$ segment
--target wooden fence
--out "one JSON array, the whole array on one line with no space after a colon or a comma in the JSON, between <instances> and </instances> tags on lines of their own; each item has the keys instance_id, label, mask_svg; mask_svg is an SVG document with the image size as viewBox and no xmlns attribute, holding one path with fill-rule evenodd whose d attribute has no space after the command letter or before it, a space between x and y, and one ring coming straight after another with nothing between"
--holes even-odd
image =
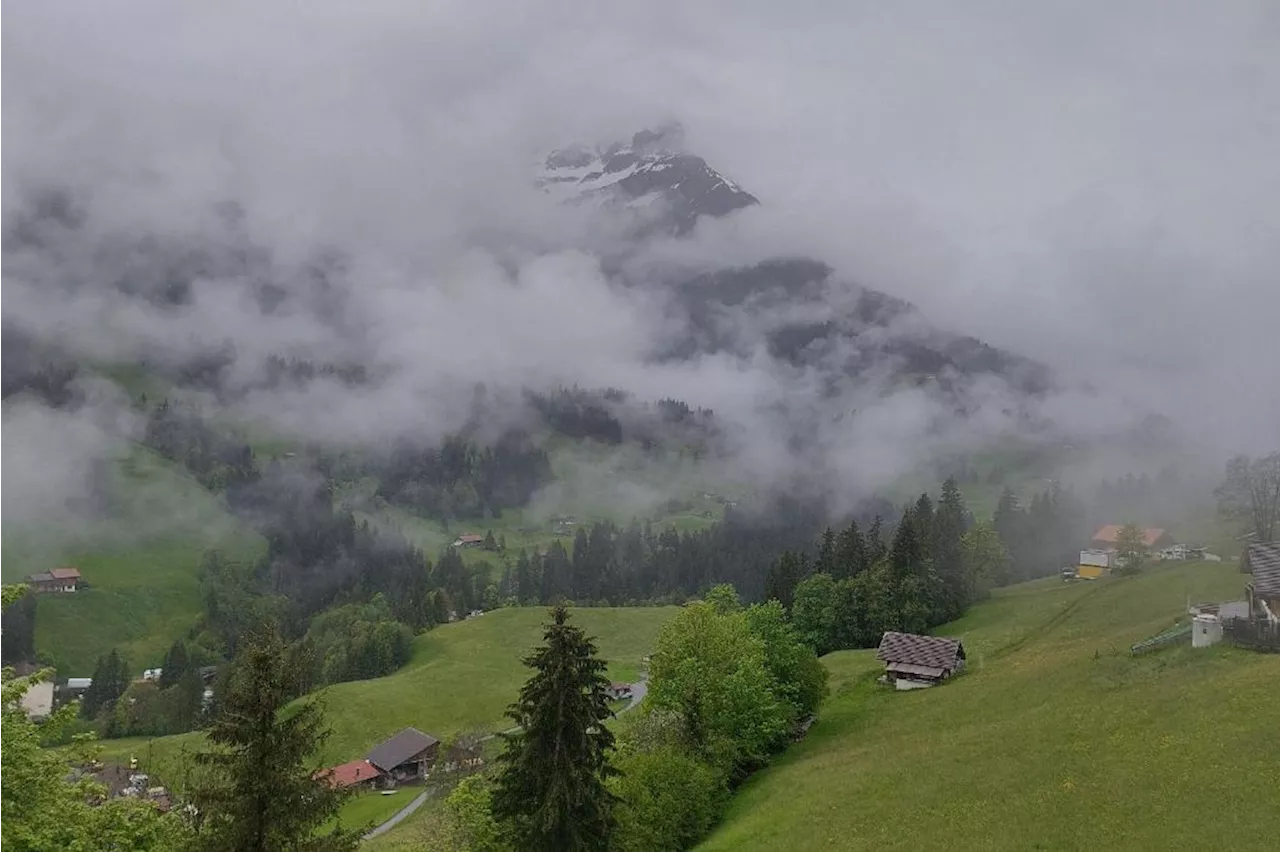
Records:
<instances>
[{"instance_id":1,"label":"wooden fence","mask_svg":"<svg viewBox=\"0 0 1280 852\"><path fill-rule=\"evenodd\" d=\"M1280 653L1280 626L1273 622L1259 619L1234 618L1224 621L1223 626L1224 639L1234 645L1259 651Z\"/></svg>"}]
</instances>

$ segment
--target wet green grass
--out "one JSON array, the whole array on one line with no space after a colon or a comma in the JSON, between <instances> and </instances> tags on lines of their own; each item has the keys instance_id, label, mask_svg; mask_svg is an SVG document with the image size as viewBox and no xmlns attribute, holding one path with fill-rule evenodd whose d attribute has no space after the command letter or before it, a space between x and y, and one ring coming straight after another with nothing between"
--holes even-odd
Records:
<instances>
[{"instance_id":1,"label":"wet green grass","mask_svg":"<svg viewBox=\"0 0 1280 852\"><path fill-rule=\"evenodd\" d=\"M1219 646L1201 651L1181 646L1134 659L1128 646L1167 627L1184 613L1186 601L1239 598L1244 581L1231 565L1185 564L1151 569L1142 576L1071 585L1048 579L1006 590L939 632L965 640L970 673L940 688L898 694L875 683L880 670L872 651L837 652L823 659L832 673L832 693L809 737L739 790L723 823L700 848L708 850L797 849L1172 849L1193 837L1227 837L1233 849L1275 848L1275 792L1280 781L1280 706L1276 700L1280 658Z\"/></svg>"}]
</instances>

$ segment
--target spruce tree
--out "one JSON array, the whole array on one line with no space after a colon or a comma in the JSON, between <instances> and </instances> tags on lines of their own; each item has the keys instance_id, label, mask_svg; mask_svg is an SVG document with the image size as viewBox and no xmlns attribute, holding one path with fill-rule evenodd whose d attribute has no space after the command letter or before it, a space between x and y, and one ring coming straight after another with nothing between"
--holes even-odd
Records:
<instances>
[{"instance_id":1,"label":"spruce tree","mask_svg":"<svg viewBox=\"0 0 1280 852\"><path fill-rule=\"evenodd\" d=\"M789 611L793 602L795 590L805 573L802 556L787 550L777 561L771 565L765 579L765 600L779 600L785 610Z\"/></svg>"},{"instance_id":2,"label":"spruce tree","mask_svg":"<svg viewBox=\"0 0 1280 852\"><path fill-rule=\"evenodd\" d=\"M163 689L175 685L180 681L188 666L188 655L184 643L180 640L176 640L165 656L162 664L159 685Z\"/></svg>"},{"instance_id":3,"label":"spruce tree","mask_svg":"<svg viewBox=\"0 0 1280 852\"><path fill-rule=\"evenodd\" d=\"M616 774L608 759L615 739L603 722L610 717L606 663L598 658L595 644L578 627L570 626L568 609L561 604L551 610L552 622L545 626L544 643L523 661L535 671L506 715L520 727L517 733L502 735L507 744L499 760L502 768L493 795L493 815L507 824L515 837L517 848L531 852L586 852L606 849L614 821L614 796L606 789L606 778Z\"/></svg>"},{"instance_id":4,"label":"spruce tree","mask_svg":"<svg viewBox=\"0 0 1280 852\"><path fill-rule=\"evenodd\" d=\"M883 518L876 514L865 536L865 543L867 566L871 567L877 564L887 556L887 547L883 539Z\"/></svg>"},{"instance_id":5,"label":"spruce tree","mask_svg":"<svg viewBox=\"0 0 1280 852\"><path fill-rule=\"evenodd\" d=\"M219 715L207 733L213 748L196 753L196 763L208 768L208 776L192 791L199 818L196 848L210 852L275 852L279 850L349 850L359 845L360 833L340 826L322 834L316 831L335 815L346 796L312 773L311 757L327 737L321 706L309 701L288 715L281 712L292 696L301 667L288 655L278 631L270 626L246 638L219 702Z\"/></svg>"},{"instance_id":6,"label":"spruce tree","mask_svg":"<svg viewBox=\"0 0 1280 852\"><path fill-rule=\"evenodd\" d=\"M958 617L969 604L969 585L965 570L961 541L967 529L967 522L965 505L954 478L948 478L943 484L941 496L935 514L934 564L944 586L944 607L940 617L945 621Z\"/></svg>"},{"instance_id":7,"label":"spruce tree","mask_svg":"<svg viewBox=\"0 0 1280 852\"><path fill-rule=\"evenodd\" d=\"M105 694L109 687L108 682L110 678L107 667L107 657L99 656L89 685L82 697L80 707L80 715L85 719L95 719L105 703Z\"/></svg>"},{"instance_id":8,"label":"spruce tree","mask_svg":"<svg viewBox=\"0 0 1280 852\"><path fill-rule=\"evenodd\" d=\"M520 604L527 605L535 601L538 591L531 562L526 551L522 547L517 558L515 583L516 587L516 595Z\"/></svg>"},{"instance_id":9,"label":"spruce tree","mask_svg":"<svg viewBox=\"0 0 1280 852\"><path fill-rule=\"evenodd\" d=\"M856 520L851 520L849 526L838 535L836 549L836 567L832 574L834 578L841 579L855 577L861 574L868 567L867 547Z\"/></svg>"},{"instance_id":10,"label":"spruce tree","mask_svg":"<svg viewBox=\"0 0 1280 852\"><path fill-rule=\"evenodd\" d=\"M192 730L197 727L203 705L204 683L196 667L188 667L172 689L174 712L174 724L177 732L184 732Z\"/></svg>"},{"instance_id":11,"label":"spruce tree","mask_svg":"<svg viewBox=\"0 0 1280 852\"><path fill-rule=\"evenodd\" d=\"M838 572L837 563L837 537L829 525L822 534L818 561L817 572L835 576Z\"/></svg>"}]
</instances>

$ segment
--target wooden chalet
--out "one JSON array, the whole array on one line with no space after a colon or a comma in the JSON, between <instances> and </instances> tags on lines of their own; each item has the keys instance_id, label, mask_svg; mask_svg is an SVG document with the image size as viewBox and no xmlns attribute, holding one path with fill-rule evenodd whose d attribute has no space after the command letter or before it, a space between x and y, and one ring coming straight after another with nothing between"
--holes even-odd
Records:
<instances>
[{"instance_id":1,"label":"wooden chalet","mask_svg":"<svg viewBox=\"0 0 1280 852\"><path fill-rule=\"evenodd\" d=\"M29 575L28 582L34 592L38 593L59 592L67 593L76 591L82 579L81 573L75 567L61 567L52 569L48 572Z\"/></svg>"},{"instance_id":2,"label":"wooden chalet","mask_svg":"<svg viewBox=\"0 0 1280 852\"><path fill-rule=\"evenodd\" d=\"M966 656L962 643L958 640L892 631L887 631L883 635L876 655L885 665L884 681L902 690L933 686L964 670Z\"/></svg>"},{"instance_id":3,"label":"wooden chalet","mask_svg":"<svg viewBox=\"0 0 1280 852\"><path fill-rule=\"evenodd\" d=\"M1241 570L1252 575L1246 586L1246 596L1251 617L1274 623L1280 622L1280 542L1251 543L1241 557Z\"/></svg>"},{"instance_id":4,"label":"wooden chalet","mask_svg":"<svg viewBox=\"0 0 1280 852\"><path fill-rule=\"evenodd\" d=\"M447 772L479 766L484 762L477 751L455 746L446 753L444 760L440 760L440 741L435 737L411 727L405 729L376 747L367 755L364 761L380 772L378 783L404 783L426 779L434 768Z\"/></svg>"},{"instance_id":5,"label":"wooden chalet","mask_svg":"<svg viewBox=\"0 0 1280 852\"><path fill-rule=\"evenodd\" d=\"M424 779L437 756L440 740L411 727L403 730L377 746L366 756L365 761L374 767L390 781L399 783Z\"/></svg>"}]
</instances>

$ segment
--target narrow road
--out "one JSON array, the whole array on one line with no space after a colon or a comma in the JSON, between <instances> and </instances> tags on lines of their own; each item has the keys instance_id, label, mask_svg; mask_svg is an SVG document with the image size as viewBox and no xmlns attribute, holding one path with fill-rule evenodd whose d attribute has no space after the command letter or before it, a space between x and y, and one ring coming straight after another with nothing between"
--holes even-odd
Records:
<instances>
[{"instance_id":1,"label":"narrow road","mask_svg":"<svg viewBox=\"0 0 1280 852\"><path fill-rule=\"evenodd\" d=\"M647 675L632 685L632 692L630 702L618 711L617 716L632 710L642 702L647 694Z\"/></svg>"},{"instance_id":2,"label":"narrow road","mask_svg":"<svg viewBox=\"0 0 1280 852\"><path fill-rule=\"evenodd\" d=\"M439 792L440 788L433 787L426 789L402 809L394 814L391 818L374 828L361 838L366 840L380 835L392 829L418 809L430 798Z\"/></svg>"},{"instance_id":3,"label":"narrow road","mask_svg":"<svg viewBox=\"0 0 1280 852\"><path fill-rule=\"evenodd\" d=\"M432 796L439 793L441 788L436 787L426 789L403 808L386 821L366 833L362 839L369 839L380 835L394 828L418 809ZM632 692L629 704L617 711L617 716L637 708L647 695L647 675L632 685ZM490 734L481 741L486 741L495 738L497 734ZM514 733L519 728L511 728L503 733Z\"/></svg>"}]
</instances>

